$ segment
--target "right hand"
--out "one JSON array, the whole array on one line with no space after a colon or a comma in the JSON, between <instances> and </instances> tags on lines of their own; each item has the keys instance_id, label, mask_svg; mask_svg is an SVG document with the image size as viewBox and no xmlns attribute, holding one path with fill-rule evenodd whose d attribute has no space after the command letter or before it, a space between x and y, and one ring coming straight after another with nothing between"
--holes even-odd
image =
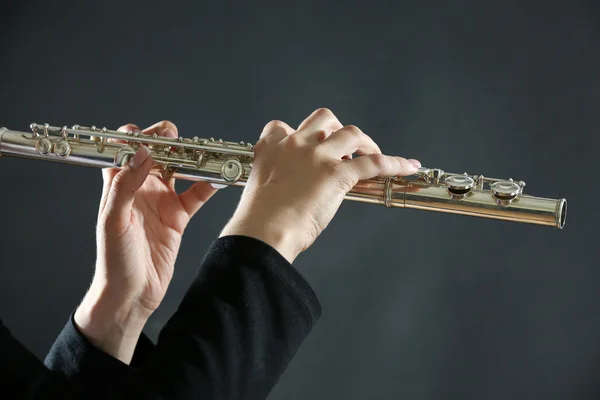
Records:
<instances>
[{"instance_id":1,"label":"right hand","mask_svg":"<svg viewBox=\"0 0 600 400\"><path fill-rule=\"evenodd\" d=\"M343 126L329 109L318 109L302 122L297 131L281 121L273 121L266 125L254 149L255 156L251 173L235 213L220 235L242 235L256 238L274 247L290 262L311 245L334 217L345 196L359 181L379 176L404 176L416 173L421 162L415 160L383 155L375 142L355 126ZM354 152L362 156L352 159Z\"/></svg>"},{"instance_id":2,"label":"right hand","mask_svg":"<svg viewBox=\"0 0 600 400\"><path fill-rule=\"evenodd\" d=\"M176 260L184 231L191 218L216 191L208 182L197 182L181 194L176 193L174 179L166 181L149 173L154 163L147 147L142 147L123 169L103 169L104 184L97 225L97 252L96 269L92 285L75 313L75 322L81 333L100 349L126 363L130 362L138 339L147 320L163 300L172 277ZM174 139L178 136L177 126L168 121L163 121L141 131L145 134ZM139 127L129 124L118 129L123 132L140 131Z\"/></svg>"}]
</instances>

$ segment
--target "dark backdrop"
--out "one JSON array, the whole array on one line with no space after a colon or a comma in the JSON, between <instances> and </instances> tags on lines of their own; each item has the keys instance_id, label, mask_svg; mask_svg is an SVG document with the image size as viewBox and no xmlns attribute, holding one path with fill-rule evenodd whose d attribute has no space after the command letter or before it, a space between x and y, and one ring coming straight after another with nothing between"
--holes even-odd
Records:
<instances>
[{"instance_id":1,"label":"dark backdrop","mask_svg":"<svg viewBox=\"0 0 600 400\"><path fill-rule=\"evenodd\" d=\"M600 15L594 1L458 1L334 2L306 1L120 2L45 1L3 4L0 31L0 125L27 131L29 122L116 127L129 121L144 126L165 118L176 122L182 135L255 141L266 122L277 118L296 125L317 107L330 107L345 124L357 124L388 153L418 158L428 167L525 180L530 194L570 200L565 230L347 202L318 242L294 263L320 295L325 313L270 396L274 399L586 399L600 396L600 307L597 233L598 163L600 88ZM84 294L92 276L95 253L94 227L102 179L97 170L3 157L1 163L0 315L16 335L41 358ZM172 314L196 272L201 257L233 211L241 190L229 187L203 208L188 228L168 296L145 330L153 338Z\"/></svg>"}]
</instances>

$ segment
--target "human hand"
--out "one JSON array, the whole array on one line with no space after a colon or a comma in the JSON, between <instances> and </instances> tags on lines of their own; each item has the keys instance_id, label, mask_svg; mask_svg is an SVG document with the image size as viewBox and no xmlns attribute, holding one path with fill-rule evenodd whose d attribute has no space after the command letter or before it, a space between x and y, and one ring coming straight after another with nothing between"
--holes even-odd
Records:
<instances>
[{"instance_id":1,"label":"human hand","mask_svg":"<svg viewBox=\"0 0 600 400\"><path fill-rule=\"evenodd\" d=\"M173 275L174 267L184 230L191 218L216 191L208 182L198 182L181 194L176 194L174 180L165 181L160 177L148 175L153 163L148 147L141 147L123 169L103 169L104 183L97 225L97 255L95 275L90 289L75 314L75 321L82 333L98 347L126 363L130 362L136 344L144 325L151 314L161 303ZM145 129L143 133L175 138L179 135L177 128L172 122L164 121ZM130 124L118 129L127 132L140 130L137 126Z\"/></svg>"},{"instance_id":2,"label":"human hand","mask_svg":"<svg viewBox=\"0 0 600 400\"><path fill-rule=\"evenodd\" d=\"M416 173L421 164L416 160L383 155L375 142L355 126L343 126L329 109L318 109L302 122L297 131L281 121L273 121L267 124L254 148L255 155L252 170L235 213L220 235L243 235L253 237L263 241L275 248L290 262L311 245L334 217L345 196L359 181L379 176L404 176ZM354 152L361 156L353 159Z\"/></svg>"}]
</instances>

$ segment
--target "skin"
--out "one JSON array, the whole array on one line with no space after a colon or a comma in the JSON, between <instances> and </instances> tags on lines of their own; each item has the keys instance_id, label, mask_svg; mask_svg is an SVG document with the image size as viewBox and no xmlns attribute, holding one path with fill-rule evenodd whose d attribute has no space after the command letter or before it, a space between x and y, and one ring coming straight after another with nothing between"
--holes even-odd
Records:
<instances>
[{"instance_id":1,"label":"skin","mask_svg":"<svg viewBox=\"0 0 600 400\"><path fill-rule=\"evenodd\" d=\"M209 183L198 182L181 194L176 194L174 180L165 181L160 177L148 175L153 163L147 148L141 148L123 170L113 169L102 170L104 183L97 224L97 258L94 278L91 287L75 314L75 322L80 331L99 348L126 363L130 362L138 339L147 320L163 299L173 275L174 267L184 231L191 218L216 191ZM163 121L144 129L143 133L175 138L179 135L177 127L168 121ZM130 123L118 129L127 132L141 129Z\"/></svg>"},{"instance_id":2,"label":"skin","mask_svg":"<svg viewBox=\"0 0 600 400\"><path fill-rule=\"evenodd\" d=\"M414 174L421 165L419 161L406 158L383 155L376 143L356 126L343 126L330 110L322 108L315 111L295 130L282 121L271 121L264 129L255 147L255 158L252 171L236 211L220 235L245 235L261 240L277 249L290 263L313 243L334 217L345 196L358 181L379 176L404 176ZM356 158L350 157L355 153L363 156Z\"/></svg>"},{"instance_id":3,"label":"skin","mask_svg":"<svg viewBox=\"0 0 600 400\"><path fill-rule=\"evenodd\" d=\"M103 171L104 185L97 226L97 243L98 253L95 275L90 289L75 314L76 325L89 340L102 350L126 363L130 362L138 339L147 320L163 299L171 279L183 232L193 215L216 191L208 183L198 182L182 194L175 193L173 181L166 182L156 176L148 176L152 163L147 150L141 148L122 171L111 169ZM420 163L416 160L383 155L375 142L355 126L344 126L329 109L318 109L302 122L296 131L283 121L273 121L266 125L255 147L253 169L234 214L219 236L240 235L252 237L269 244L291 263L314 242L331 221L347 193L359 180L382 176L404 176L416 173ZM142 131L169 137L177 137L177 128L170 122L164 121ZM121 131L138 130L134 125L125 125ZM362 156L353 159L353 153Z\"/></svg>"}]
</instances>

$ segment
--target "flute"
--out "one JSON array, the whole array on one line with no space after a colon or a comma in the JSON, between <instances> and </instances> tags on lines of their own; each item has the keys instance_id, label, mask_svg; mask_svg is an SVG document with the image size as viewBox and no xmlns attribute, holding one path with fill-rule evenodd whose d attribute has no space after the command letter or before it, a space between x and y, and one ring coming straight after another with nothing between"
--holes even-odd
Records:
<instances>
[{"instance_id":1,"label":"flute","mask_svg":"<svg viewBox=\"0 0 600 400\"><path fill-rule=\"evenodd\" d=\"M101 168L122 168L142 145L149 148L154 164L151 174L158 175L165 179L173 178L194 181L206 181L216 185L244 186L251 172L254 156L253 145L249 143L197 138L167 138L135 132L122 132L76 125L71 128L32 123L30 132L13 131L6 128L0 128L0 155L28 158ZM523 193L526 182L492 178L476 175L449 173L437 168L420 167L416 174L405 177L383 177L360 181L345 195L347 200L383 205L392 208L407 208L550 226L562 229L566 222L567 200L536 197Z\"/></svg>"}]
</instances>

